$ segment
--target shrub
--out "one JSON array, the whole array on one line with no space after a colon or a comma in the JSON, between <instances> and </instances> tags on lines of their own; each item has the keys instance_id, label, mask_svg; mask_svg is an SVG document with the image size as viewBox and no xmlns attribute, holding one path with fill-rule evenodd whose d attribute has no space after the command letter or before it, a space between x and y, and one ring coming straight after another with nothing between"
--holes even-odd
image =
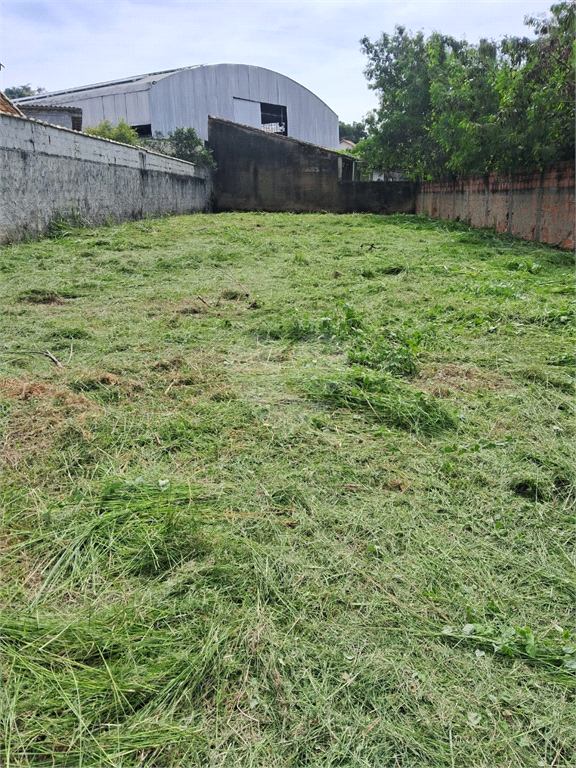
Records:
<instances>
[{"instance_id":1,"label":"shrub","mask_svg":"<svg viewBox=\"0 0 576 768\"><path fill-rule=\"evenodd\" d=\"M133 145L138 145L140 140L136 131L122 119L115 127L108 120L104 120L97 127L87 127L84 132L91 135L109 139L126 144Z\"/></svg>"},{"instance_id":2,"label":"shrub","mask_svg":"<svg viewBox=\"0 0 576 768\"><path fill-rule=\"evenodd\" d=\"M165 138L161 132L156 132L155 137L143 141L142 145L152 150L171 155L179 159L194 163L201 166L214 168L215 164L213 160L212 152L206 148L203 141L197 134L194 128L190 127L176 129Z\"/></svg>"}]
</instances>

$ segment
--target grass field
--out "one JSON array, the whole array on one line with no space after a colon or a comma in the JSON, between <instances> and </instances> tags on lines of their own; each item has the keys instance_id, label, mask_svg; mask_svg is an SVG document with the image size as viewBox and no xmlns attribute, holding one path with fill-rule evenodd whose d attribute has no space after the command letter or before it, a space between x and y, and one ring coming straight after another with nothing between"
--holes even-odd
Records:
<instances>
[{"instance_id":1,"label":"grass field","mask_svg":"<svg viewBox=\"0 0 576 768\"><path fill-rule=\"evenodd\" d=\"M575 765L573 506L573 266L569 253L419 217L251 214L177 216L88 231L54 227L53 238L3 249L3 389L4 443L2 766L240 766L563 767Z\"/></svg>"}]
</instances>

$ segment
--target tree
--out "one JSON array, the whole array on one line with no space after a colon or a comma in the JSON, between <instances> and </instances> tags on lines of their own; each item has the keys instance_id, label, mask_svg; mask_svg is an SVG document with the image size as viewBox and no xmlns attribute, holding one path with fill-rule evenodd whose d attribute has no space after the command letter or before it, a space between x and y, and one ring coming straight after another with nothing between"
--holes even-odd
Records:
<instances>
[{"instance_id":1,"label":"tree","mask_svg":"<svg viewBox=\"0 0 576 768\"><path fill-rule=\"evenodd\" d=\"M173 146L175 157L184 160L202 165L210 165L212 162L212 153L206 150L203 142L198 136L194 128L190 127L186 128L178 128L173 132L169 134L169 139Z\"/></svg>"},{"instance_id":2,"label":"tree","mask_svg":"<svg viewBox=\"0 0 576 768\"><path fill-rule=\"evenodd\" d=\"M7 97L11 99L15 99L45 93L46 89L39 87L35 89L29 84L25 84L27 85L15 86L6 88L4 92Z\"/></svg>"},{"instance_id":3,"label":"tree","mask_svg":"<svg viewBox=\"0 0 576 768\"><path fill-rule=\"evenodd\" d=\"M367 137L366 128L364 122L354 122L350 124L340 121L339 124L339 141L348 140L356 143Z\"/></svg>"},{"instance_id":4,"label":"tree","mask_svg":"<svg viewBox=\"0 0 576 768\"><path fill-rule=\"evenodd\" d=\"M115 127L108 120L104 120L98 126L85 128L84 132L91 135L109 139L126 144L134 145L138 145L140 142L139 136L135 130L122 119Z\"/></svg>"},{"instance_id":5,"label":"tree","mask_svg":"<svg viewBox=\"0 0 576 768\"><path fill-rule=\"evenodd\" d=\"M365 36L361 41L362 50L369 59L365 72L370 88L378 92L380 102L378 108L366 117L368 138L359 143L357 149L360 156L373 167L388 170L400 169L413 178L422 177L442 167L445 162L444 153L429 135L432 121L432 108L430 90L431 80L426 41L422 31L411 37L403 26L396 26L393 35L384 34L374 44Z\"/></svg>"},{"instance_id":6,"label":"tree","mask_svg":"<svg viewBox=\"0 0 576 768\"><path fill-rule=\"evenodd\" d=\"M434 33L428 41L428 63L431 81L430 96L432 111L429 130L430 139L440 147L444 154L444 170L453 174L486 173L496 169L502 156L502 130L497 119L499 104L498 94L495 87L498 71L498 45L484 39L476 46Z\"/></svg>"},{"instance_id":7,"label":"tree","mask_svg":"<svg viewBox=\"0 0 576 768\"><path fill-rule=\"evenodd\" d=\"M401 26L396 27L394 35L383 34L374 44L364 37L361 42L369 63L365 72L370 87L379 93L379 106L366 120L368 137L357 144L356 153L373 167L385 170L401 170L413 179L474 173L505 172L524 166L542 167L545 163L574 157L575 52L575 0L566 0L552 6L548 18L527 17L524 22L535 31L536 38L507 38L500 43L484 40L475 45L436 33L425 39L422 33L410 34Z\"/></svg>"},{"instance_id":8,"label":"tree","mask_svg":"<svg viewBox=\"0 0 576 768\"><path fill-rule=\"evenodd\" d=\"M157 132L154 138L146 139L141 142L143 146L165 154L171 155L179 159L185 160L201 166L215 168L212 152L205 147L204 143L197 134L193 127L186 128L177 128L166 137L163 136L161 132Z\"/></svg>"},{"instance_id":9,"label":"tree","mask_svg":"<svg viewBox=\"0 0 576 768\"><path fill-rule=\"evenodd\" d=\"M525 24L534 30L537 39L517 38L505 39L502 44L503 62L496 85L500 100L500 119L510 139L509 164L531 163L540 166L548 162L574 158L575 86L575 20L576 2L570 1L552 5L547 18L526 17Z\"/></svg>"}]
</instances>

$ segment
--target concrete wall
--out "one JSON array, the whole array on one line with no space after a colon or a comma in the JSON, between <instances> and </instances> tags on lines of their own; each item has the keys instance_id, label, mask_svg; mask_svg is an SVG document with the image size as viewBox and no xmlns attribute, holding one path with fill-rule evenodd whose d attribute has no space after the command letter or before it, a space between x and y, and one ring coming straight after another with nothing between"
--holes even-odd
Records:
<instances>
[{"instance_id":1,"label":"concrete wall","mask_svg":"<svg viewBox=\"0 0 576 768\"><path fill-rule=\"evenodd\" d=\"M150 215L178 214L209 210L211 198L210 174L192 164L144 150L19 117L0 114L0 242L6 242L43 235L51 222L58 219L79 219L90 224L137 219Z\"/></svg>"},{"instance_id":2,"label":"concrete wall","mask_svg":"<svg viewBox=\"0 0 576 768\"><path fill-rule=\"evenodd\" d=\"M489 176L475 176L451 182L427 182L419 185L416 201L416 212L444 219L467 221L473 226L494 228L499 232L517 235L525 239L556 245L570 249L574 248L575 190L574 162L564 162L540 172L531 170L519 171L507 178L498 177L493 174Z\"/></svg>"},{"instance_id":3,"label":"concrete wall","mask_svg":"<svg viewBox=\"0 0 576 768\"><path fill-rule=\"evenodd\" d=\"M248 211L254 210L304 212L325 211L337 213L358 212L389 213L414 212L414 186L407 182L377 182L341 181L340 178L352 178L352 160L327 149L290 138L269 134L259 130L211 117L209 121L209 147L213 152L217 167L214 177L214 203L217 211L229 210Z\"/></svg>"},{"instance_id":4,"label":"concrete wall","mask_svg":"<svg viewBox=\"0 0 576 768\"><path fill-rule=\"evenodd\" d=\"M39 106L26 104L21 106L21 110L25 116L29 118L78 131L82 131L82 109L71 107L62 107L51 105Z\"/></svg>"}]
</instances>

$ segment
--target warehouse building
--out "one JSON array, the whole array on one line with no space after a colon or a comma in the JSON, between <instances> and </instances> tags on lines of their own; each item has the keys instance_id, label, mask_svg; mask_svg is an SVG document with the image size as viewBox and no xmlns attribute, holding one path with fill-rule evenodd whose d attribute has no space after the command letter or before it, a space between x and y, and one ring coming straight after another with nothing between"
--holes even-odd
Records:
<instances>
[{"instance_id":1,"label":"warehouse building","mask_svg":"<svg viewBox=\"0 0 576 768\"><path fill-rule=\"evenodd\" d=\"M193 127L202 139L207 140L208 116L212 115L273 133L288 136L335 150L339 144L338 117L326 104L309 90L288 77L262 67L238 64L216 64L191 66L18 99L17 103L23 108L28 104L70 106L82 109L83 127L95 126L105 119L115 125L122 119L136 129L141 136L152 136L159 132L166 136L178 127Z\"/></svg>"}]
</instances>

